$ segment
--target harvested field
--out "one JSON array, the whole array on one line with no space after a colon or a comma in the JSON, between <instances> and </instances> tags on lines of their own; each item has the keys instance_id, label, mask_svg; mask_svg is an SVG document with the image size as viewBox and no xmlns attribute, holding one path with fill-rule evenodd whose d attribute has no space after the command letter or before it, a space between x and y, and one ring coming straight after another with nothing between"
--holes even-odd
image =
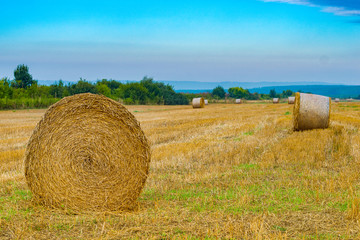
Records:
<instances>
[{"instance_id":1,"label":"harvested field","mask_svg":"<svg viewBox=\"0 0 360 240\"><path fill-rule=\"evenodd\" d=\"M0 239L117 239L121 238L144 239L204 239L230 238L239 239L360 239L360 136L358 132L360 125L360 103L332 103L331 123L328 129L292 132L292 116L293 106L286 103L274 104L212 104L199 111L194 111L191 106L131 106L127 107L137 118L151 145L152 158L149 175L136 210L131 212L116 212L76 214L68 210L51 209L34 204L24 176L24 157L26 145L33 129L46 110L0 111Z\"/></svg>"}]
</instances>

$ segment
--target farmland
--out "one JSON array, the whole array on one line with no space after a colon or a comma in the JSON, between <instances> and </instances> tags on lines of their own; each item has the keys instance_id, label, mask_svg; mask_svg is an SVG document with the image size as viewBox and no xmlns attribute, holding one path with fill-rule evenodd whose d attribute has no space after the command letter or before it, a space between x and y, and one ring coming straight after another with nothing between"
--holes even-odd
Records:
<instances>
[{"instance_id":1,"label":"farmland","mask_svg":"<svg viewBox=\"0 0 360 240\"><path fill-rule=\"evenodd\" d=\"M31 201L32 197L25 180L23 163L26 144L36 124L46 110L0 111L0 239L83 239L90 238L117 239L121 238L144 239L215 239L219 238L270 239L360 239L360 142L360 103L332 103L331 124L328 129L299 132L292 132L292 105L284 104L212 104L203 109L193 109L189 106L128 106L129 110L136 116L151 145L152 158L150 173L136 210L132 212L85 213L77 214L68 209L63 210L46 208Z\"/></svg>"}]
</instances>

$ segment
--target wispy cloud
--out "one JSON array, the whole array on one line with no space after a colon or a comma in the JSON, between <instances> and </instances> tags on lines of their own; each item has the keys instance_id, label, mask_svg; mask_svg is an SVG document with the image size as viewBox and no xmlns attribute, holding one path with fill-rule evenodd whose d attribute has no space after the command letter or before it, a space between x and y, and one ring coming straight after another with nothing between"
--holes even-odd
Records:
<instances>
[{"instance_id":1,"label":"wispy cloud","mask_svg":"<svg viewBox=\"0 0 360 240\"><path fill-rule=\"evenodd\" d=\"M349 10L343 7L325 7L321 10L324 12L332 13L339 16L360 16L360 10Z\"/></svg>"},{"instance_id":2,"label":"wispy cloud","mask_svg":"<svg viewBox=\"0 0 360 240\"><path fill-rule=\"evenodd\" d=\"M321 8L321 11L324 12L331 13L338 16L360 16L360 3L358 4L354 4L353 2L347 1L340 1L320 0L262 0L260 1L267 2L272 2L283 3L301 5L312 7L316 7ZM354 22L358 23L358 20Z\"/></svg>"},{"instance_id":3,"label":"wispy cloud","mask_svg":"<svg viewBox=\"0 0 360 240\"><path fill-rule=\"evenodd\" d=\"M286 3L290 4L303 5L313 7L314 7L318 6L306 0L261 0L264 2L271 2Z\"/></svg>"}]
</instances>

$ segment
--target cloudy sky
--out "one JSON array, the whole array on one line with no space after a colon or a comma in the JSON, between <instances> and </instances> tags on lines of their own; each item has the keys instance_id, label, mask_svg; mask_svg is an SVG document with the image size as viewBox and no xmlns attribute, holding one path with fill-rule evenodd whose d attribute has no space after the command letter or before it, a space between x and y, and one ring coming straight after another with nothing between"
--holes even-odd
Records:
<instances>
[{"instance_id":1,"label":"cloudy sky","mask_svg":"<svg viewBox=\"0 0 360 240\"><path fill-rule=\"evenodd\" d=\"M75 81L81 77L90 80L109 78L120 80L138 80L146 75L158 80L189 81L280 81L284 82L305 81L319 81L350 84L360 84L360 1L356 0L220 0L216 1L194 0L171 1L161 0L141 0L125 1L120 0L88 1L64 0L52 5L49 1L2 1L1 6L0 37L0 77L13 78L13 72L18 64L27 64L34 78L40 80L62 80Z\"/></svg>"}]
</instances>

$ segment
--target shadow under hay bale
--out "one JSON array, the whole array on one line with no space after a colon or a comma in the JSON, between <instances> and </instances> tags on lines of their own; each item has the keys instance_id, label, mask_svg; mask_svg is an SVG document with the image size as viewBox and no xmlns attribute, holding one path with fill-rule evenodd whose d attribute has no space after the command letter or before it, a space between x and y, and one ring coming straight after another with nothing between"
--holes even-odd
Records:
<instances>
[{"instance_id":1,"label":"shadow under hay bale","mask_svg":"<svg viewBox=\"0 0 360 240\"><path fill-rule=\"evenodd\" d=\"M204 108L205 106L205 102L203 97L199 97L201 98L193 98L192 103L193 108Z\"/></svg>"},{"instance_id":2,"label":"shadow under hay bale","mask_svg":"<svg viewBox=\"0 0 360 240\"><path fill-rule=\"evenodd\" d=\"M28 143L25 160L25 174L27 183L33 194L33 199L37 202L53 207L67 208L77 211L110 211L131 210L137 205L136 201L143 188L148 175L150 160L150 152L148 142L135 117L121 104L106 97L87 93L64 98L50 107L36 127Z\"/></svg>"},{"instance_id":3,"label":"shadow under hay bale","mask_svg":"<svg viewBox=\"0 0 360 240\"><path fill-rule=\"evenodd\" d=\"M273 98L273 104L278 104L280 100L278 99L280 98Z\"/></svg>"},{"instance_id":4,"label":"shadow under hay bale","mask_svg":"<svg viewBox=\"0 0 360 240\"><path fill-rule=\"evenodd\" d=\"M330 113L331 109L330 105L332 100L328 97L312 94L296 93L295 100L293 122L294 131L315 129L322 128L326 128L329 126L330 118Z\"/></svg>"},{"instance_id":5,"label":"shadow under hay bale","mask_svg":"<svg viewBox=\"0 0 360 240\"><path fill-rule=\"evenodd\" d=\"M295 102L295 97L288 97L288 104L294 104Z\"/></svg>"}]
</instances>

